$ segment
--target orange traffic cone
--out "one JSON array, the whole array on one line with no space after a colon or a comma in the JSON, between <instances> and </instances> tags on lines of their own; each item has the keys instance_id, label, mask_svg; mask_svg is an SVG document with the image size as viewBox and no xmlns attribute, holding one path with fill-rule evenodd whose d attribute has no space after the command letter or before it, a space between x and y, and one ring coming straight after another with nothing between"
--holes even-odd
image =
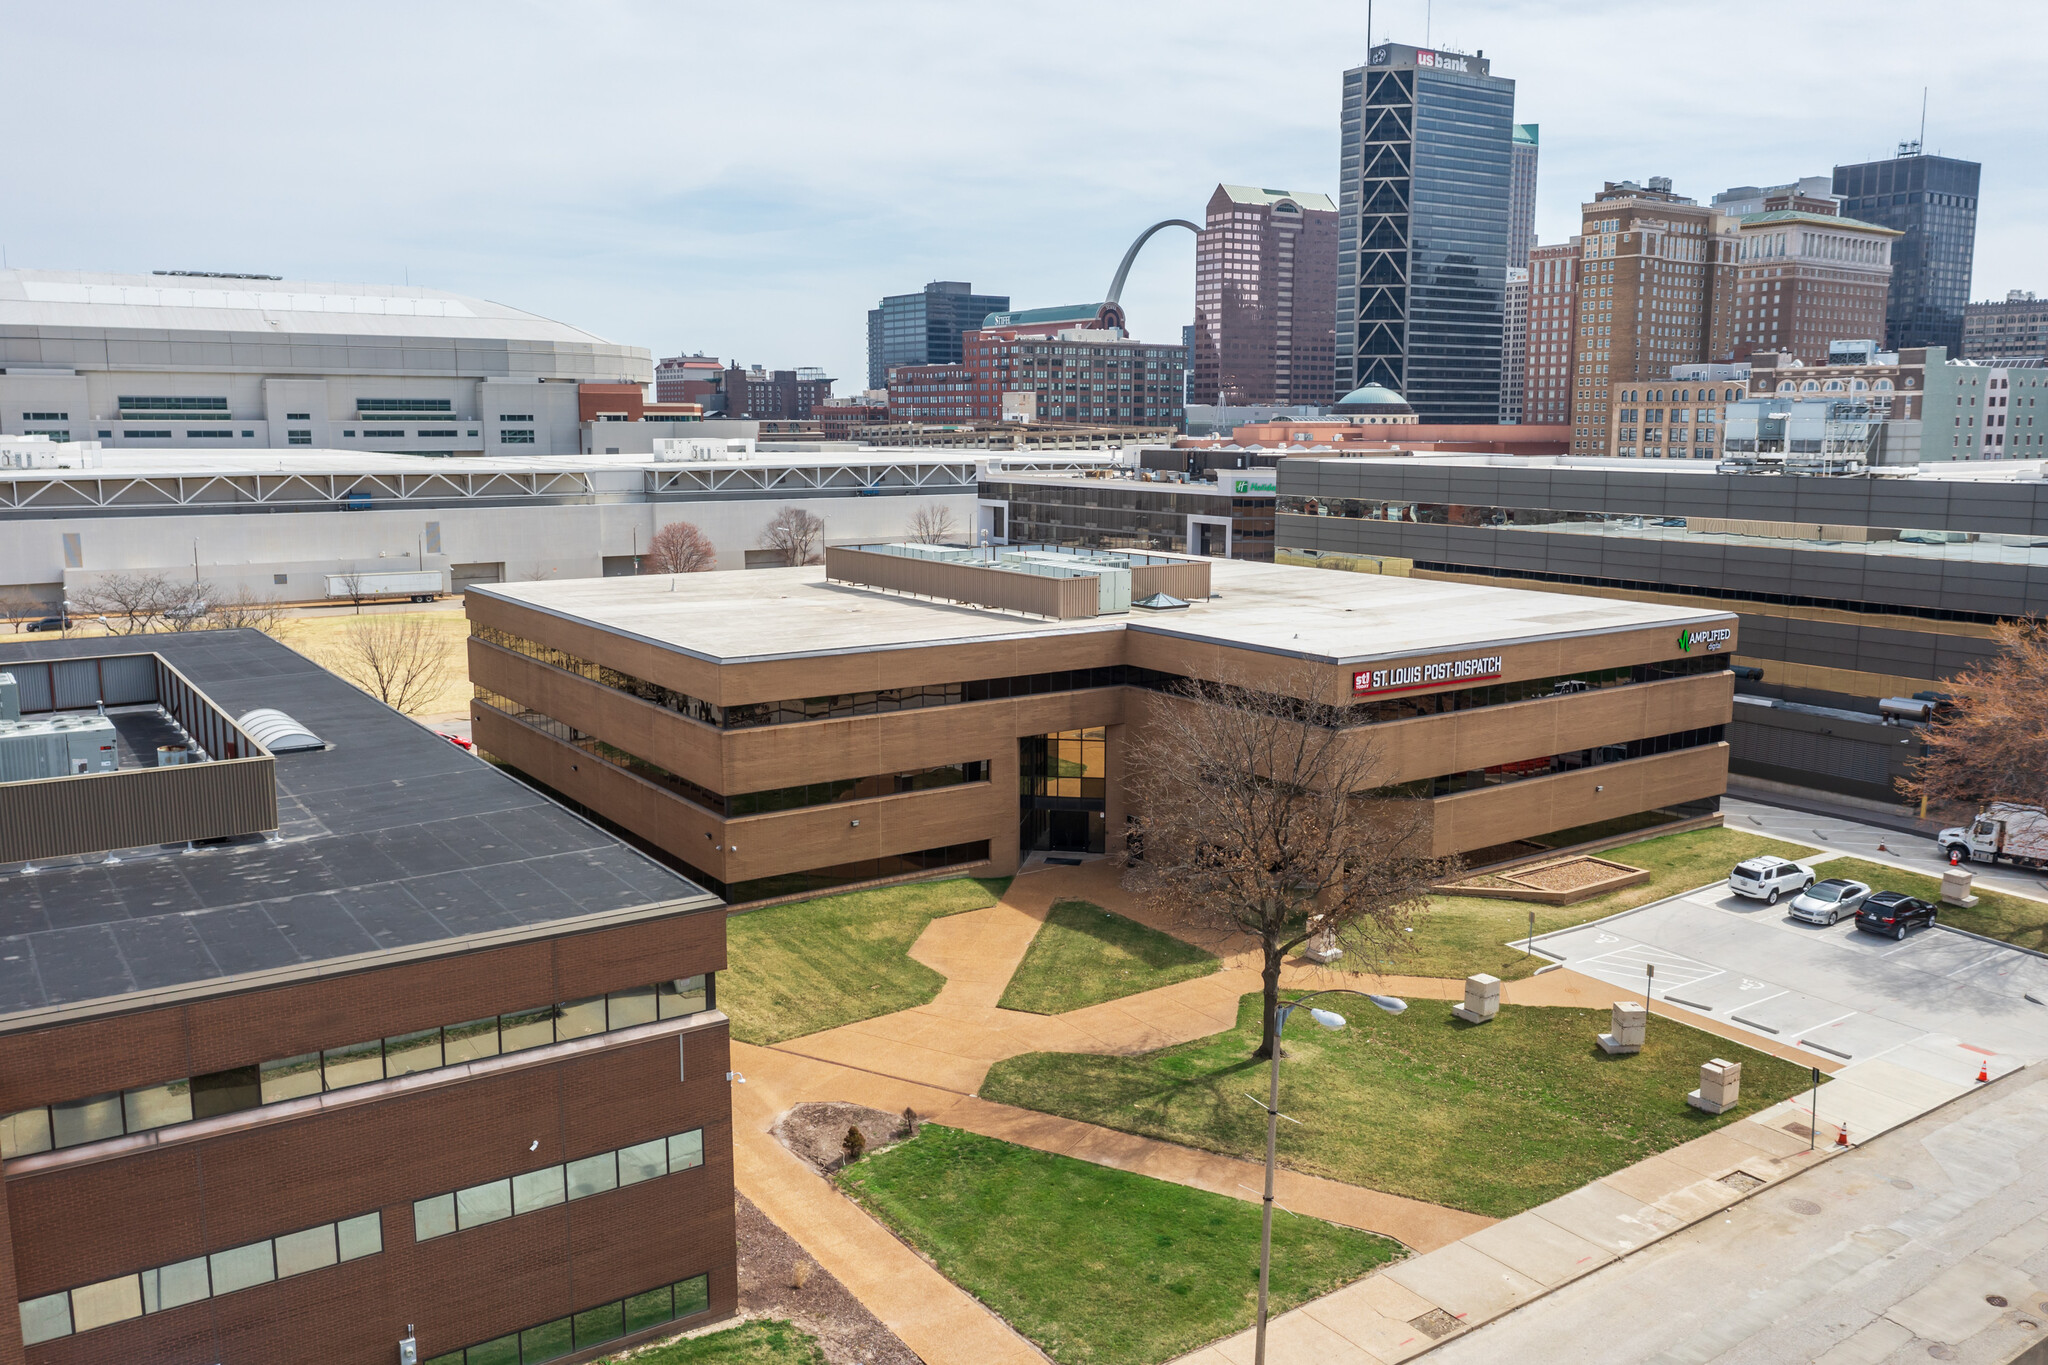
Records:
<instances>
[{"instance_id":1,"label":"orange traffic cone","mask_svg":"<svg viewBox=\"0 0 2048 1365\"><path fill-rule=\"evenodd\" d=\"M1988 1062L1980 1062L1980 1070L1976 1080L1978 1082L1989 1082L1988 1069Z\"/></svg>"},{"instance_id":2,"label":"orange traffic cone","mask_svg":"<svg viewBox=\"0 0 2048 1365\"><path fill-rule=\"evenodd\" d=\"M1845 1124L1838 1128L1837 1140L1835 1145L1839 1147L1845 1147L1849 1146L1849 1139Z\"/></svg>"}]
</instances>

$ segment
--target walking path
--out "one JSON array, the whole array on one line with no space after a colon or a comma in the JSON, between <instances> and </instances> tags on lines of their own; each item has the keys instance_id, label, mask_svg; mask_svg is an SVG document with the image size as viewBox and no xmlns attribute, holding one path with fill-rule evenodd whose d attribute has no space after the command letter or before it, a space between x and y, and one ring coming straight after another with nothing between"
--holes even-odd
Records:
<instances>
[{"instance_id":1,"label":"walking path","mask_svg":"<svg viewBox=\"0 0 2048 1365\"><path fill-rule=\"evenodd\" d=\"M904 1109L976 1133L1251 1201L1259 1199L1262 1165L979 1099L977 1091L994 1062L1036 1050L1135 1055L1234 1028L1242 996L1259 988L1255 944L1243 936L1217 935L1200 944L1222 959L1217 973L1050 1018L1002 1009L996 1003L1054 902L1078 897L1188 937L1131 902L1110 863L1051 867L1016 879L997 906L933 920L909 953L947 978L932 1003L766 1047L732 1044L733 1065L748 1081L734 1090L736 1169L739 1186L932 1365L1043 1360L1034 1348L844 1197L769 1135L777 1116L800 1102L841 1100L892 1112ZM1813 1125L1804 1096L1625 1169L1505 1222L1294 1172L1279 1173L1276 1198L1291 1212L1394 1237L1421 1255L1274 1320L1274 1341L1291 1343L1281 1358L1380 1365L1428 1350L1444 1334L1493 1317L1826 1159L1842 1118L1862 1140L1947 1100L1950 1089L1886 1076L1883 1084L1832 1082L1820 1090L1822 1122ZM1504 985L1505 1003L1599 1008L1640 994L1564 968ZM1462 982L1435 978L1375 977L1296 961L1282 975L1290 990L1342 985L1419 998L1458 999ZM1813 1064L1811 1054L1657 1003L1657 1011L1751 1047ZM1249 1360L1249 1336L1222 1341L1186 1359L1192 1365Z\"/></svg>"}]
</instances>

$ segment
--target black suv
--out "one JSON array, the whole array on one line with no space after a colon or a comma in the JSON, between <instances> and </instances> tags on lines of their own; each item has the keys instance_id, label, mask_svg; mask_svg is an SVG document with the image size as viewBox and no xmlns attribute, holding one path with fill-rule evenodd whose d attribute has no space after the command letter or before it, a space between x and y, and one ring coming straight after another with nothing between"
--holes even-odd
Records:
<instances>
[{"instance_id":1,"label":"black suv","mask_svg":"<svg viewBox=\"0 0 2048 1365\"><path fill-rule=\"evenodd\" d=\"M1935 924L1938 912L1936 905L1900 892L1885 891L1872 894L1858 910L1855 923L1858 929L1888 935L1897 940L1904 940L1910 926L1916 923Z\"/></svg>"}]
</instances>

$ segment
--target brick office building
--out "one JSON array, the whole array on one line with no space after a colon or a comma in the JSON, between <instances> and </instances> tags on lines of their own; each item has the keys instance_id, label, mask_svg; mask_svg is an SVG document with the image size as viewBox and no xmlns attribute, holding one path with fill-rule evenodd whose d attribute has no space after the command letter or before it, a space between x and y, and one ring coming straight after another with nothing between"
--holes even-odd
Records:
<instances>
[{"instance_id":1,"label":"brick office building","mask_svg":"<svg viewBox=\"0 0 2048 1365\"><path fill-rule=\"evenodd\" d=\"M1668 379L1671 365L1707 360L1723 271L1730 267L1736 247L1731 235L1718 231L1715 211L1674 193L1668 177L1651 177L1647 185L1611 181L1582 208L1578 341L1572 421L1572 454L1610 454L1611 406L1615 385L1630 381L1654 382Z\"/></svg>"},{"instance_id":2,"label":"brick office building","mask_svg":"<svg viewBox=\"0 0 2048 1365\"><path fill-rule=\"evenodd\" d=\"M1893 243L1903 235L1897 230L1835 215L1796 210L1777 210L1743 216L1735 230L1735 264L1721 275L1722 298L1714 311L1709 353L1739 361L1761 351L1785 352L1808 364L1826 363L1830 342L1848 338L1883 337Z\"/></svg>"},{"instance_id":3,"label":"brick office building","mask_svg":"<svg viewBox=\"0 0 2048 1365\"><path fill-rule=\"evenodd\" d=\"M821 369L810 367L788 370L769 371L757 366L746 368L735 365L726 370L724 376L725 414L728 418L804 422L812 419L815 407L832 396L832 381Z\"/></svg>"},{"instance_id":4,"label":"brick office building","mask_svg":"<svg viewBox=\"0 0 2048 1365\"><path fill-rule=\"evenodd\" d=\"M1032 849L1107 850L1125 827L1124 734L1175 680L1192 676L1276 688L1315 686L1349 703L1358 741L1379 747L1383 780L1429 796L1435 847L1457 853L1639 813L1708 814L1723 788L1734 618L1727 613L1587 599L1560 618L1555 599L1535 594L1181 556L994 547L829 547L823 568L492 586L468 594L474 734L495 755L660 846L738 901L943 868L1009 874Z\"/></svg>"},{"instance_id":5,"label":"brick office building","mask_svg":"<svg viewBox=\"0 0 2048 1365\"><path fill-rule=\"evenodd\" d=\"M258 633L232 631L0 647L26 715L75 713L88 728L104 700L118 769L0 784L0 1159L4 1159L0 1277L20 1306L0 1324L0 1360L15 1365L389 1365L409 1330L433 1365L553 1360L731 1314L736 1300L726 1019L712 1005L725 954L721 906L700 888ZM157 767L156 745L177 746L190 761Z\"/></svg>"},{"instance_id":6,"label":"brick office building","mask_svg":"<svg viewBox=\"0 0 2048 1365\"><path fill-rule=\"evenodd\" d=\"M1523 421L1532 424L1566 424L1572 419L1578 310L1580 241L1576 238L1565 243L1537 246L1530 251L1527 332L1525 347Z\"/></svg>"},{"instance_id":7,"label":"brick office building","mask_svg":"<svg viewBox=\"0 0 2048 1365\"><path fill-rule=\"evenodd\" d=\"M1972 302L1965 307L1961 358L1977 360L2041 359L2048 356L2048 299L2037 299L2033 291L2010 290L2003 301Z\"/></svg>"},{"instance_id":8,"label":"brick office building","mask_svg":"<svg viewBox=\"0 0 2048 1365\"><path fill-rule=\"evenodd\" d=\"M1070 425L1124 424L1178 428L1184 421L1185 347L1138 342L1089 310L1086 317L995 325L967 334L963 342L964 363L956 366L899 366L890 373L891 418L930 418L995 422L1007 419ZM1039 310L1051 314L1079 313L1084 310Z\"/></svg>"},{"instance_id":9,"label":"brick office building","mask_svg":"<svg viewBox=\"0 0 2048 1365\"><path fill-rule=\"evenodd\" d=\"M1192 391L1199 403L1326 406L1334 396L1337 209L1328 196L1219 184L1207 204L1204 229L1197 238L1196 285Z\"/></svg>"}]
</instances>

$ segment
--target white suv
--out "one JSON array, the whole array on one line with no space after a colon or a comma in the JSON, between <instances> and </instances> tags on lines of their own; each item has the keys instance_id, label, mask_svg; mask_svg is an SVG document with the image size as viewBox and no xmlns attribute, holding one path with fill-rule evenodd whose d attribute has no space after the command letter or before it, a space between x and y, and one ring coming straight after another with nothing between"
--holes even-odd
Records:
<instances>
[{"instance_id":1,"label":"white suv","mask_svg":"<svg viewBox=\"0 0 2048 1365\"><path fill-rule=\"evenodd\" d=\"M1774 856L1763 856L1745 861L1734 868L1728 879L1729 889L1736 894L1776 904L1781 896L1801 892L1815 881L1814 873L1795 862Z\"/></svg>"}]
</instances>

